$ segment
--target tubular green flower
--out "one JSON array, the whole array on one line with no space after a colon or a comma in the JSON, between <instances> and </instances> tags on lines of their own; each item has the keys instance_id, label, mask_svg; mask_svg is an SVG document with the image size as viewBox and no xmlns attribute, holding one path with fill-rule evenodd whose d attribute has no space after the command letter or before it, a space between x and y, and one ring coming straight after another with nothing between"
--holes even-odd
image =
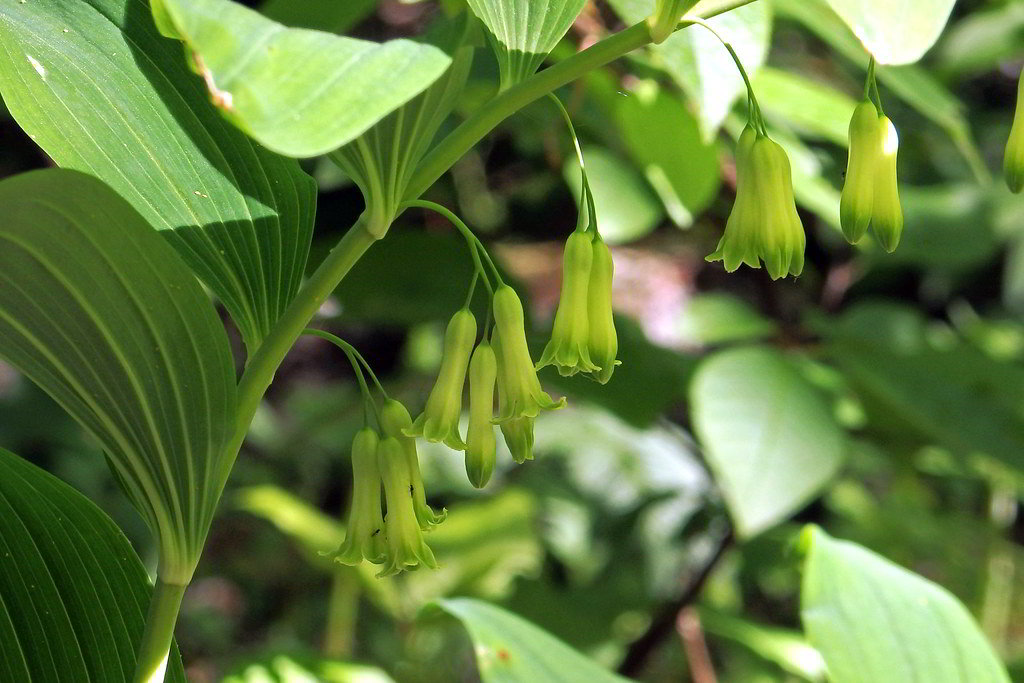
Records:
<instances>
[{"instance_id":1,"label":"tubular green flower","mask_svg":"<svg viewBox=\"0 0 1024 683\"><path fill-rule=\"evenodd\" d=\"M519 417L499 422L500 427L507 446L515 463L522 464L533 458L534 430L533 432L534 418L530 417ZM504 378L506 374L500 335L496 331L492 336L492 345L494 349L498 366L498 375L497 388L499 408L499 415L507 411L508 397L505 387Z\"/></svg>"},{"instance_id":2,"label":"tubular green flower","mask_svg":"<svg viewBox=\"0 0 1024 683\"><path fill-rule=\"evenodd\" d=\"M753 171L753 177L762 209L760 232L759 255L772 279L778 279L789 274L796 276L802 272L804 261L805 235L802 224L796 209L792 183L792 173L789 159L782 147L766 136L759 136L752 148L750 160Z\"/></svg>"},{"instance_id":3,"label":"tubular green flower","mask_svg":"<svg viewBox=\"0 0 1024 683\"><path fill-rule=\"evenodd\" d=\"M395 438L401 446L406 459L406 465L410 476L415 514L420 526L427 531L445 520L447 513L444 509L438 514L427 504L425 490L419 466L417 448L415 438L407 436L407 432L412 428L412 419L404 405L396 400L387 398L381 412L382 428L385 436Z\"/></svg>"},{"instance_id":4,"label":"tubular green flower","mask_svg":"<svg viewBox=\"0 0 1024 683\"><path fill-rule=\"evenodd\" d=\"M761 201L757 194L757 190L750 161L752 150L758 136L754 128L747 124L740 137L736 151L736 170L737 176L736 199L728 220L725 231L715 251L706 257L707 262L722 261L727 272L734 272L742 263L754 268L759 268Z\"/></svg>"},{"instance_id":5,"label":"tubular green flower","mask_svg":"<svg viewBox=\"0 0 1024 683\"><path fill-rule=\"evenodd\" d=\"M469 422L465 460L466 469L469 480L477 488L483 488L489 480L494 470L496 457L496 440L492 421L494 408L494 397L497 372L497 362L495 352L489 344L482 342L473 353L469 368L470 395Z\"/></svg>"},{"instance_id":6,"label":"tubular green flower","mask_svg":"<svg viewBox=\"0 0 1024 683\"><path fill-rule=\"evenodd\" d=\"M1022 71L1018 85L1018 93L1014 119L1004 156L1004 173L1008 187L1015 193L1020 193L1024 188L1024 71Z\"/></svg>"},{"instance_id":7,"label":"tubular green flower","mask_svg":"<svg viewBox=\"0 0 1024 683\"><path fill-rule=\"evenodd\" d=\"M385 523L387 554L385 566L376 576L381 577L397 574L405 570L425 566L436 569L438 565L431 550L426 543L417 518L414 499L415 484L406 460L405 449L396 437L388 437L382 441L378 450L379 467L382 476L387 508Z\"/></svg>"},{"instance_id":8,"label":"tubular green flower","mask_svg":"<svg viewBox=\"0 0 1024 683\"><path fill-rule=\"evenodd\" d=\"M459 433L459 421L462 410L462 399L467 368L476 338L477 326L473 315L468 309L464 308L454 314L446 329L443 357L437 380L428 398L424 412L415 421L405 435L413 437L422 436L432 442L442 442L454 450L464 450L466 446Z\"/></svg>"},{"instance_id":9,"label":"tubular green flower","mask_svg":"<svg viewBox=\"0 0 1024 683\"><path fill-rule=\"evenodd\" d=\"M357 432L353 442L351 454L353 473L353 484L352 499L344 541L332 557L337 561L349 565L359 564L363 559L379 564L385 560L384 523L381 506L381 478L378 462L379 435L368 427Z\"/></svg>"},{"instance_id":10,"label":"tubular green flower","mask_svg":"<svg viewBox=\"0 0 1024 683\"><path fill-rule=\"evenodd\" d=\"M847 240L853 245L864 236L872 219L875 189L875 176L878 171L881 153L882 133L878 111L871 101L865 100L856 107L849 126L849 152L847 172L842 192L840 217L842 229Z\"/></svg>"},{"instance_id":11,"label":"tubular green flower","mask_svg":"<svg viewBox=\"0 0 1024 683\"><path fill-rule=\"evenodd\" d=\"M608 383L616 366L621 363L617 359L618 344L612 308L612 286L614 267L610 249L600 237L596 235L592 243L593 259L588 290L589 346L590 358L600 369L592 373L592 377L602 384Z\"/></svg>"},{"instance_id":12,"label":"tubular green flower","mask_svg":"<svg viewBox=\"0 0 1024 683\"><path fill-rule=\"evenodd\" d=\"M881 142L880 155L874 178L874 199L871 228L877 239L888 252L893 252L899 244L904 222L899 193L897 173L897 161L899 142L898 134L891 120L884 116L880 116Z\"/></svg>"},{"instance_id":13,"label":"tubular green flower","mask_svg":"<svg viewBox=\"0 0 1024 683\"><path fill-rule=\"evenodd\" d=\"M552 335L535 368L539 369L554 364L561 376L571 376L579 372L592 373L601 370L591 360L589 352L589 323L588 286L590 281L593 258L592 235L587 233L576 231L567 240L564 251L563 264L563 275L560 299L553 326Z\"/></svg>"},{"instance_id":14,"label":"tubular green flower","mask_svg":"<svg viewBox=\"0 0 1024 683\"><path fill-rule=\"evenodd\" d=\"M542 389L532 361L526 339L524 313L520 299L512 288L503 284L494 292L493 307L496 327L500 342L495 349L499 349L502 372L499 378L499 384L506 397L506 401L496 421L501 422L521 417L535 417L543 410L552 410L564 407L566 403L565 398L555 401Z\"/></svg>"}]
</instances>

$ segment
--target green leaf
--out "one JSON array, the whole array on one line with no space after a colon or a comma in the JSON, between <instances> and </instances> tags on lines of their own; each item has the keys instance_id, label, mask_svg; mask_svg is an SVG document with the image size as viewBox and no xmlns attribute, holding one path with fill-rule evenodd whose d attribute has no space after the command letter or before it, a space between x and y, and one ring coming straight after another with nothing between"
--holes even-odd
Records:
<instances>
[{"instance_id":1,"label":"green leaf","mask_svg":"<svg viewBox=\"0 0 1024 683\"><path fill-rule=\"evenodd\" d=\"M212 100L226 117L269 149L294 157L311 157L330 152L344 145L429 86L449 66L450 58L437 48L408 40L394 40L381 44L304 29L289 29L231 0L153 0L154 17L167 16L160 31L183 41L191 52L190 62L206 83Z\"/></svg>"},{"instance_id":2,"label":"green leaf","mask_svg":"<svg viewBox=\"0 0 1024 683\"><path fill-rule=\"evenodd\" d=\"M950 16L955 0L903 0L899 2L880 2L876 0L827 0L832 9L842 18L871 54L882 64L906 64L918 61L940 36Z\"/></svg>"},{"instance_id":3,"label":"green leaf","mask_svg":"<svg viewBox=\"0 0 1024 683\"><path fill-rule=\"evenodd\" d=\"M609 244L620 244L635 241L649 234L658 224L664 214L661 202L639 171L633 165L603 147L586 146L584 152L588 179L593 192L598 225L602 235ZM578 204L582 193L582 180L578 160L575 156L566 159L563 174Z\"/></svg>"},{"instance_id":4,"label":"green leaf","mask_svg":"<svg viewBox=\"0 0 1024 683\"><path fill-rule=\"evenodd\" d=\"M268 18L288 26L320 30L339 34L347 31L373 12L377 0L346 0L342 2L335 0L304 0L300 3L293 0L266 0L259 8L261 13Z\"/></svg>"},{"instance_id":5,"label":"green leaf","mask_svg":"<svg viewBox=\"0 0 1024 683\"><path fill-rule=\"evenodd\" d=\"M848 146L848 131L850 120L857 102L847 95L829 86L786 71L764 67L754 81L754 89L763 111L770 120L778 119L805 135L822 139L843 147Z\"/></svg>"},{"instance_id":6,"label":"green leaf","mask_svg":"<svg viewBox=\"0 0 1024 683\"><path fill-rule=\"evenodd\" d=\"M161 578L179 585L188 584L209 528L224 477L222 448L233 419L235 388L233 361L224 328L209 300L190 271L133 208L100 181L76 171L52 169L24 174L0 182L0 202L6 218L0 226L0 353L48 393L100 441L124 490L157 536L161 551Z\"/></svg>"},{"instance_id":7,"label":"green leaf","mask_svg":"<svg viewBox=\"0 0 1024 683\"><path fill-rule=\"evenodd\" d=\"M840 683L903 683L907 681L926 681L930 683L1009 683L1009 676L964 605L945 589L853 543L832 538L817 527L807 527L803 541L808 546L801 592L801 616L810 642L822 653L831 679Z\"/></svg>"},{"instance_id":8,"label":"green leaf","mask_svg":"<svg viewBox=\"0 0 1024 683\"><path fill-rule=\"evenodd\" d=\"M713 345L762 339L778 333L777 325L771 320L762 316L745 301L731 294L725 293L703 293L693 297L688 301L679 321L679 329L683 338L688 344L701 345Z\"/></svg>"},{"instance_id":9,"label":"green leaf","mask_svg":"<svg viewBox=\"0 0 1024 683\"><path fill-rule=\"evenodd\" d=\"M1002 63L1022 59L1024 53L1024 3L1007 3L981 7L964 16L945 33L936 50L939 69L943 74L961 77L980 75L996 68Z\"/></svg>"},{"instance_id":10,"label":"green leaf","mask_svg":"<svg viewBox=\"0 0 1024 683\"><path fill-rule=\"evenodd\" d=\"M754 347L727 350L713 355L698 368L691 386L691 415L696 433L704 447L705 456L731 512L739 537L751 537L781 521L811 499L836 473L845 456L845 439L822 396L799 373L789 360L775 350Z\"/></svg>"},{"instance_id":11,"label":"green leaf","mask_svg":"<svg viewBox=\"0 0 1024 683\"><path fill-rule=\"evenodd\" d=\"M570 28L587 0L467 0L473 12L484 23L498 59L502 89L507 88L533 74Z\"/></svg>"},{"instance_id":12,"label":"green leaf","mask_svg":"<svg viewBox=\"0 0 1024 683\"><path fill-rule=\"evenodd\" d=\"M316 186L295 162L267 152L224 121L208 103L202 82L187 71L178 45L160 37L144 4L125 0L38 0L0 3L0 92L18 122L57 164L99 177L137 208L153 228L160 229L190 267L204 280L229 310L250 349L257 345L298 289L308 252L316 197Z\"/></svg>"},{"instance_id":13,"label":"green leaf","mask_svg":"<svg viewBox=\"0 0 1024 683\"><path fill-rule=\"evenodd\" d=\"M599 666L551 635L516 615L490 604L468 598L439 599L430 606L457 618L469 633L475 645L474 651L481 680L485 683L528 681L535 683L588 683L621 682L626 680Z\"/></svg>"},{"instance_id":14,"label":"green leaf","mask_svg":"<svg viewBox=\"0 0 1024 683\"><path fill-rule=\"evenodd\" d=\"M109 518L76 490L10 452L0 449L0 681L128 681L135 670L136 650L142 636L151 590L148 576L127 539ZM165 680L169 683L186 681L176 646L171 649Z\"/></svg>"}]
</instances>

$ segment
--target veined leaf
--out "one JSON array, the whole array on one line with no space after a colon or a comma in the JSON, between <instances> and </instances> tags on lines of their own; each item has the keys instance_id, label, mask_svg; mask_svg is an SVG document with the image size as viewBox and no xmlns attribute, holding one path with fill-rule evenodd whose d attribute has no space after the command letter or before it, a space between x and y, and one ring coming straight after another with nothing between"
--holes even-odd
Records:
<instances>
[{"instance_id":1,"label":"veined leaf","mask_svg":"<svg viewBox=\"0 0 1024 683\"><path fill-rule=\"evenodd\" d=\"M754 347L727 350L712 356L698 368L691 385L692 419L708 461L741 537L751 537L775 524L807 502L836 473L845 455L844 437L823 399L786 359L774 350Z\"/></svg>"},{"instance_id":2,"label":"veined leaf","mask_svg":"<svg viewBox=\"0 0 1024 683\"><path fill-rule=\"evenodd\" d=\"M234 415L235 388L233 363L225 331L209 300L190 271L132 207L100 181L76 171L52 169L24 174L0 182L0 203L5 219L0 226L0 354L38 384L98 439L127 494L157 536L160 545L161 579L180 585L188 584L209 527L222 484L221 449Z\"/></svg>"},{"instance_id":3,"label":"veined leaf","mask_svg":"<svg viewBox=\"0 0 1024 683\"><path fill-rule=\"evenodd\" d=\"M151 590L146 572L127 539L109 518L76 490L14 454L0 448L0 681L128 681L135 669L136 651L142 636ZM186 682L177 648L172 647L164 680L168 683Z\"/></svg>"},{"instance_id":4,"label":"veined leaf","mask_svg":"<svg viewBox=\"0 0 1024 683\"><path fill-rule=\"evenodd\" d=\"M876 0L827 0L830 6L850 27L866 48L882 64L905 64L918 61L938 39L950 16L955 0L902 0L898 2L880 2Z\"/></svg>"},{"instance_id":5,"label":"veined leaf","mask_svg":"<svg viewBox=\"0 0 1024 683\"><path fill-rule=\"evenodd\" d=\"M509 87L533 74L570 28L585 4L587 0L467 0L473 12L485 25L498 59L502 89Z\"/></svg>"},{"instance_id":6,"label":"veined leaf","mask_svg":"<svg viewBox=\"0 0 1024 683\"><path fill-rule=\"evenodd\" d=\"M1010 683L1005 669L965 607L945 589L853 543L834 539L817 527L808 527L803 534L807 549L801 593L801 615L809 640L823 655L830 679L842 683L902 683L906 681L926 681L930 683Z\"/></svg>"},{"instance_id":7,"label":"veined leaf","mask_svg":"<svg viewBox=\"0 0 1024 683\"><path fill-rule=\"evenodd\" d=\"M620 683L626 680L602 668L550 634L516 615L488 603L467 598L439 599L427 607L442 611L456 618L464 625L475 645L474 651L481 680L485 683L528 681L537 683Z\"/></svg>"},{"instance_id":8,"label":"veined leaf","mask_svg":"<svg viewBox=\"0 0 1024 683\"><path fill-rule=\"evenodd\" d=\"M153 0L152 9L162 34L182 40L190 52L190 65L205 81L212 101L228 119L268 148L292 157L312 157L332 151L347 143L430 85L448 66L451 59L436 47L407 40L395 40L380 44L307 29L289 29L232 0Z\"/></svg>"},{"instance_id":9,"label":"veined leaf","mask_svg":"<svg viewBox=\"0 0 1024 683\"><path fill-rule=\"evenodd\" d=\"M314 182L295 163L264 150L217 115L209 104L201 81L187 71L178 45L159 36L145 4L132 0L37 0L0 3L0 92L20 126L60 165L98 176L132 204L154 228L162 231L188 265L206 282L230 312L251 351L257 345L297 291L308 255L316 193Z\"/></svg>"}]
</instances>

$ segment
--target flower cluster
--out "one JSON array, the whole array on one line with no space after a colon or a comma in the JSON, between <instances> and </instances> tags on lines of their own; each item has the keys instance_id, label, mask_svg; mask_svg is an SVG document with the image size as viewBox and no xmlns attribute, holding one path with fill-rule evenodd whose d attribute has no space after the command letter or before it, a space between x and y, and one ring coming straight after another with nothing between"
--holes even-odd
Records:
<instances>
[{"instance_id":1,"label":"flower cluster","mask_svg":"<svg viewBox=\"0 0 1024 683\"><path fill-rule=\"evenodd\" d=\"M796 276L802 272L804 261L805 235L795 204L790 163L784 149L765 134L748 125L741 134L736 153L737 182L736 201L717 249L705 259L709 261L722 261L728 272L734 272L742 263L758 269L762 262L772 279L778 279L789 274Z\"/></svg>"},{"instance_id":2,"label":"flower cluster","mask_svg":"<svg viewBox=\"0 0 1024 683\"><path fill-rule=\"evenodd\" d=\"M890 253L898 247L903 227L903 217L899 194L897 175L898 134L890 119L880 113L874 103L866 99L855 108L849 130L850 149L846 177L841 197L840 212L842 230L850 243L858 243L870 227L881 245Z\"/></svg>"}]
</instances>

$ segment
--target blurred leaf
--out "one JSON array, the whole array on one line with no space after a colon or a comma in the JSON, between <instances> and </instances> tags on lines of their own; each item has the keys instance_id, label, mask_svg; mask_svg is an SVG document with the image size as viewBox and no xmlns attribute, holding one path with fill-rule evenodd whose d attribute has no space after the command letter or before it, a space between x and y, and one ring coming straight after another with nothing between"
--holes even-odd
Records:
<instances>
[{"instance_id":1,"label":"blurred leaf","mask_svg":"<svg viewBox=\"0 0 1024 683\"><path fill-rule=\"evenodd\" d=\"M630 155L643 171L648 181L661 198L671 218L678 226L689 226L693 221L693 217L705 209L717 195L721 181L720 163L717 144L703 142L697 121L678 97L662 89L654 81L646 81L629 96L624 97L614 90L609 102Z\"/></svg>"},{"instance_id":2,"label":"blurred leaf","mask_svg":"<svg viewBox=\"0 0 1024 683\"><path fill-rule=\"evenodd\" d=\"M514 614L487 603L465 598L436 600L430 607L430 612L442 611L458 619L468 631L476 646L474 651L480 676L484 683L527 681L534 683L597 683L626 680L599 666L552 636Z\"/></svg>"},{"instance_id":3,"label":"blurred leaf","mask_svg":"<svg viewBox=\"0 0 1024 683\"><path fill-rule=\"evenodd\" d=\"M320 30L333 33L344 33L373 12L376 6L376 0L304 0L300 3L293 0L266 0L259 8L261 13L268 18L287 26Z\"/></svg>"},{"instance_id":4,"label":"blurred leaf","mask_svg":"<svg viewBox=\"0 0 1024 683\"><path fill-rule=\"evenodd\" d=\"M7 681L113 681L130 680L135 669L137 644L141 641L151 590L148 576L130 544L114 523L97 507L72 488L14 454L0 448L0 650L0 679ZM172 645L166 672L167 683L186 681L177 647Z\"/></svg>"},{"instance_id":5,"label":"blurred leaf","mask_svg":"<svg viewBox=\"0 0 1024 683\"><path fill-rule=\"evenodd\" d=\"M912 680L940 683L969 681L980 683L1010 682L1005 669L964 606L945 589L853 543L834 539L817 527L810 527L804 532L807 555L801 592L801 616L810 641L823 655L831 678L842 683L901 683Z\"/></svg>"},{"instance_id":6,"label":"blurred leaf","mask_svg":"<svg viewBox=\"0 0 1024 683\"><path fill-rule=\"evenodd\" d=\"M514 85L534 73L570 28L587 0L467 0L472 11L484 23L498 58L502 88Z\"/></svg>"},{"instance_id":7,"label":"blurred leaf","mask_svg":"<svg viewBox=\"0 0 1024 683\"><path fill-rule=\"evenodd\" d=\"M953 94L926 70L914 65L899 66L880 66L876 71L878 81L923 116L939 125L952 140L979 180L988 180L990 175L979 151L974 143L968 122L964 115L965 107ZM863 70L867 69L869 57L849 30L823 0L773 0L773 6L779 15L799 22ZM895 8L903 7L898 3L889 3Z\"/></svg>"},{"instance_id":8,"label":"blurred leaf","mask_svg":"<svg viewBox=\"0 0 1024 683\"><path fill-rule=\"evenodd\" d=\"M797 371L788 359L772 349L754 347L728 350L712 355L698 367L691 385L691 414L695 430L704 447L705 456L731 512L739 537L751 537L781 521L813 497L837 471L844 458L846 447L844 435L836 423L825 400Z\"/></svg>"},{"instance_id":9,"label":"blurred leaf","mask_svg":"<svg viewBox=\"0 0 1024 683\"><path fill-rule=\"evenodd\" d=\"M822 139L844 147L848 146L848 128L856 103L851 97L828 86L795 74L765 66L758 74L753 84L759 103L769 120L778 118L805 135Z\"/></svg>"},{"instance_id":10,"label":"blurred leaf","mask_svg":"<svg viewBox=\"0 0 1024 683\"><path fill-rule=\"evenodd\" d=\"M29 3L5 2L0 11L0 92L20 125L58 165L86 172L105 181L173 245L178 253L227 307L250 349L259 343L298 290L308 252L316 198L315 183L292 161L268 152L225 122L208 103L202 82L187 70L179 45L160 37L144 4L125 0L40 0Z\"/></svg>"},{"instance_id":11,"label":"blurred leaf","mask_svg":"<svg viewBox=\"0 0 1024 683\"><path fill-rule=\"evenodd\" d=\"M880 2L876 0L827 0L832 9L847 23L869 52L873 54L879 64L906 64L918 61L940 36L950 16L955 0L903 0L899 2Z\"/></svg>"},{"instance_id":12,"label":"blurred leaf","mask_svg":"<svg viewBox=\"0 0 1024 683\"><path fill-rule=\"evenodd\" d=\"M680 317L679 326L681 334L688 343L711 346L721 344L757 340L777 334L777 325L772 321L762 316L743 300L729 293L703 293L695 296L690 299Z\"/></svg>"},{"instance_id":13,"label":"blurred leaf","mask_svg":"<svg viewBox=\"0 0 1024 683\"><path fill-rule=\"evenodd\" d=\"M220 683L393 683L393 679L379 668L317 657L311 655L278 654L261 657L256 662L246 662L235 667L233 671L224 677Z\"/></svg>"},{"instance_id":14,"label":"blurred leaf","mask_svg":"<svg viewBox=\"0 0 1024 683\"><path fill-rule=\"evenodd\" d=\"M977 8L951 25L944 35L936 50L940 71L960 77L975 75L995 69L1000 63L1024 57L1024 4L1017 2L1006 2Z\"/></svg>"},{"instance_id":15,"label":"blurred leaf","mask_svg":"<svg viewBox=\"0 0 1024 683\"><path fill-rule=\"evenodd\" d=\"M304 29L288 29L231 0L154 0L153 10L163 34L183 41L191 52L192 66L205 80L214 104L232 122L271 150L294 157L312 157L332 151L347 143L430 85L449 66L451 59L436 47L402 39L381 44Z\"/></svg>"},{"instance_id":16,"label":"blurred leaf","mask_svg":"<svg viewBox=\"0 0 1024 683\"><path fill-rule=\"evenodd\" d=\"M674 34L663 43L650 48L663 67L694 102L704 139L710 141L714 138L738 97L746 92L743 80L727 50L712 33L699 26L691 26ZM749 75L753 77L766 59L771 38L771 14L766 2L753 2L709 19L708 23L727 41L732 44ZM655 0L608 0L621 18L628 23L638 22L651 15L655 8ZM707 16L716 11L712 3L702 3L689 12L695 16Z\"/></svg>"},{"instance_id":17,"label":"blurred leaf","mask_svg":"<svg viewBox=\"0 0 1024 683\"><path fill-rule=\"evenodd\" d=\"M700 611L700 623L707 634L731 640L740 643L761 657L778 665L781 669L810 681L824 681L825 664L820 654L808 644L802 634L790 630L767 626L739 617L703 608Z\"/></svg>"},{"instance_id":18,"label":"blurred leaf","mask_svg":"<svg viewBox=\"0 0 1024 683\"><path fill-rule=\"evenodd\" d=\"M186 585L198 561L226 473L223 449L235 411L235 369L224 327L203 289L171 248L147 225L140 214L99 180L76 171L46 168L0 181L0 202L6 217L0 228L0 354L40 386L101 443L117 479L162 546L161 565L165 581Z\"/></svg>"},{"instance_id":19,"label":"blurred leaf","mask_svg":"<svg viewBox=\"0 0 1024 683\"><path fill-rule=\"evenodd\" d=\"M598 226L602 236L609 244L620 244L635 241L650 233L657 225L663 215L661 203L637 168L603 147L587 146L584 151L588 179L594 195ZM575 156L566 159L563 174L578 204L582 193L582 183L578 161Z\"/></svg>"}]
</instances>

